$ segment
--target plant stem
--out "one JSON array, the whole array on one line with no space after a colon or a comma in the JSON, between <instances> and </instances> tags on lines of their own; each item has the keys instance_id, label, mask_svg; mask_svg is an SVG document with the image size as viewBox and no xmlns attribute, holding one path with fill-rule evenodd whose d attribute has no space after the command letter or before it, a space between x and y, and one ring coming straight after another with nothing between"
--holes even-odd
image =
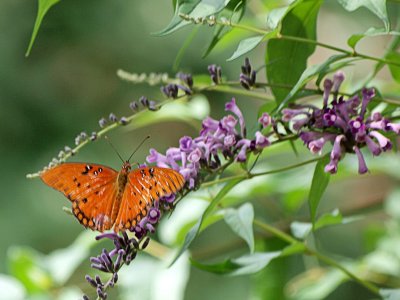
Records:
<instances>
[{"instance_id":1,"label":"plant stem","mask_svg":"<svg viewBox=\"0 0 400 300\"><path fill-rule=\"evenodd\" d=\"M291 236L283 231L270 225L256 219L253 222L253 223L268 233L272 234L278 238L291 244L303 243L307 255L308 254L314 256L323 262L330 266L340 270L352 279L369 290L376 295L380 295L379 290L377 286L358 277L340 264L336 261L327 256L324 255L315 250L314 250L309 247L303 242L295 239Z\"/></svg>"},{"instance_id":2,"label":"plant stem","mask_svg":"<svg viewBox=\"0 0 400 300\"><path fill-rule=\"evenodd\" d=\"M380 295L379 290L379 288L373 284L362 279L358 277L333 259L318 252L307 247L307 252L312 255L319 259L321 261L331 266L340 270L352 279L369 290L375 294Z\"/></svg>"},{"instance_id":3,"label":"plant stem","mask_svg":"<svg viewBox=\"0 0 400 300\"><path fill-rule=\"evenodd\" d=\"M400 63L383 59L352 51L347 50L327 44L323 43L310 39L293 36L286 35L282 35L278 34L277 36L272 38L287 40L295 41L304 43L313 44L324 48L343 53L347 54L352 57L359 57L364 59L371 60L391 65L400 66ZM247 25L240 24L236 23L216 21L217 24L225 26L229 26L235 28L241 29L252 32L265 35L271 32L271 31L266 30Z\"/></svg>"},{"instance_id":4,"label":"plant stem","mask_svg":"<svg viewBox=\"0 0 400 300\"><path fill-rule=\"evenodd\" d=\"M236 179L244 179L248 178L249 179L258 176L262 176L277 173L282 172L296 168L312 163L313 163L321 159L321 157L311 159L300 163L273 170L257 173L244 173L226 177L219 179L207 182L202 184L202 187L208 187L217 184Z\"/></svg>"}]
</instances>

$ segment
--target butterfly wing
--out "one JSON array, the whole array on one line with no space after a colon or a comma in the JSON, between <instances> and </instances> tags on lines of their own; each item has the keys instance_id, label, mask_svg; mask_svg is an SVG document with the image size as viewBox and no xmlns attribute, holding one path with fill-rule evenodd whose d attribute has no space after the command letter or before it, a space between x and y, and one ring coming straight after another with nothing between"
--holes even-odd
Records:
<instances>
[{"instance_id":1,"label":"butterfly wing","mask_svg":"<svg viewBox=\"0 0 400 300\"><path fill-rule=\"evenodd\" d=\"M152 206L154 202L164 196L177 193L184 185L185 181L183 176L179 173L171 169L155 167L147 167L134 170L128 175L128 179L122 199L120 209L114 225L114 230L118 231L132 228L136 226L138 222L147 215L148 211Z\"/></svg>"},{"instance_id":2,"label":"butterfly wing","mask_svg":"<svg viewBox=\"0 0 400 300\"><path fill-rule=\"evenodd\" d=\"M113 203L118 191L117 186L117 180L118 172L106 166L96 164L76 163L65 163L45 171L41 176L42 180L48 185L61 192L73 203L72 208L73 213L82 225L93 230L103 231L111 228L115 220L111 220L111 214Z\"/></svg>"}]
</instances>

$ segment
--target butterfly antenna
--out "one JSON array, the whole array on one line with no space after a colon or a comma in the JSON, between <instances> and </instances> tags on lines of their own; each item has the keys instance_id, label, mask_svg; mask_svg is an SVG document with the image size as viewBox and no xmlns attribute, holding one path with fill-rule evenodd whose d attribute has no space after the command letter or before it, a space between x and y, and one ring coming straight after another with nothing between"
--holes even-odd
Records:
<instances>
[{"instance_id":1,"label":"butterfly antenna","mask_svg":"<svg viewBox=\"0 0 400 300\"><path fill-rule=\"evenodd\" d=\"M150 136L146 136L136 148L133 152L128 159L129 162L132 157L136 152L143 144L144 142L150 138Z\"/></svg>"},{"instance_id":2,"label":"butterfly antenna","mask_svg":"<svg viewBox=\"0 0 400 300\"><path fill-rule=\"evenodd\" d=\"M104 137L106 140L116 153L123 163L125 162L122 157L114 146L111 142L109 138L107 137L109 136L104 136Z\"/></svg>"}]
</instances>

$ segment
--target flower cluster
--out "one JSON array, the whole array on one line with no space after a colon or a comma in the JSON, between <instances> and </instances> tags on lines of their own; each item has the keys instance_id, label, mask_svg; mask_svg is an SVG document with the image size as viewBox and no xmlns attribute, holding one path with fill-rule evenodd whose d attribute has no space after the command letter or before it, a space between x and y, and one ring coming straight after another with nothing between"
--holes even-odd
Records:
<instances>
[{"instance_id":1,"label":"flower cluster","mask_svg":"<svg viewBox=\"0 0 400 300\"><path fill-rule=\"evenodd\" d=\"M391 123L389 119L385 118L378 112L373 113L369 117L367 114L367 106L375 95L374 89L363 88L361 96L355 95L347 99L342 96L338 97L338 93L340 86L344 79L344 74L338 71L334 76L333 80L327 79L324 82L323 105L322 109L311 105L297 105L292 108L282 110L282 121L291 122L294 130L299 132L300 137L312 153L320 153L327 142L333 143L333 147L330 154L330 162L325 167L325 171L333 174L337 172L338 166L338 162L344 157L345 153L356 153L359 165L358 171L361 175L369 171L368 170L364 157L360 149L366 146L373 155L377 156L386 151L392 149L392 143L383 133L388 133L392 132L396 134L400 133L400 124ZM329 104L329 100L331 94L333 94L333 98Z\"/></svg>"},{"instance_id":2,"label":"flower cluster","mask_svg":"<svg viewBox=\"0 0 400 300\"><path fill-rule=\"evenodd\" d=\"M103 272L112 274L111 278L107 282L103 282L97 274L94 279L88 275L85 276L86 280L95 288L98 298L103 299L107 299L107 295L106 291L108 287L113 287L116 283L118 279L118 272L123 264L129 265L131 261L135 258L138 251L145 248L148 243L147 239L140 248L136 238L129 238L125 231L120 235L113 233L105 233L96 237L96 241L105 238L112 240L114 244L115 248L109 252L105 249L103 249L101 254L96 257L90 257L91 267L99 270ZM85 294L84 299L89 299Z\"/></svg>"},{"instance_id":3,"label":"flower cluster","mask_svg":"<svg viewBox=\"0 0 400 300\"><path fill-rule=\"evenodd\" d=\"M208 116L202 123L202 129L199 136L194 138L187 136L181 138L179 142L179 147L173 147L168 149L165 155L158 152L154 149L150 149L150 154L147 158L148 163L155 163L160 167L166 167L171 168L181 173L184 177L190 189L194 189L199 183L199 175L201 170L205 170L211 172L217 170L221 165L221 157L242 162L246 161L248 152L257 152L270 145L270 140L258 130L252 140L246 138L246 130L245 123L242 112L236 104L235 99L233 99L225 105L225 110L234 113L224 117L220 120L216 120ZM259 121L262 126L268 126L271 122L270 118L268 114L264 114Z\"/></svg>"},{"instance_id":4,"label":"flower cluster","mask_svg":"<svg viewBox=\"0 0 400 300\"><path fill-rule=\"evenodd\" d=\"M255 86L256 82L256 71L251 69L253 68L252 67L250 63L250 61L246 56L245 61L245 62L243 66L241 66L241 71L242 71L239 78L240 83L245 89L249 90L250 88Z\"/></svg>"},{"instance_id":5,"label":"flower cluster","mask_svg":"<svg viewBox=\"0 0 400 300\"><path fill-rule=\"evenodd\" d=\"M92 268L111 274L111 278L107 282L103 282L97 274L94 278L88 275L85 276L86 280L95 288L98 298L103 299L107 299L107 289L114 286L118 279L118 272L124 264L129 265L136 256L138 251L144 250L149 243L150 239L147 235L155 232L155 229L163 213L173 208L173 204L176 198L177 197L173 194L161 198L153 203L153 207L149 208L147 215L134 227L130 229L134 236L129 238L127 233L123 230L120 234L112 233L107 233L101 234L96 237L96 240L100 240L105 238L113 241L114 247L115 248L110 251L103 249L100 255L90 258ZM84 299L89 299L88 296L84 295Z\"/></svg>"},{"instance_id":6,"label":"flower cluster","mask_svg":"<svg viewBox=\"0 0 400 300\"><path fill-rule=\"evenodd\" d=\"M194 82L191 74L186 74L179 72L176 76L180 81L183 84L179 84L171 83L161 87L161 91L166 97L174 99L178 98L179 89L180 90L181 90L186 94L184 95L189 95L193 94L193 90L192 92Z\"/></svg>"},{"instance_id":7,"label":"flower cluster","mask_svg":"<svg viewBox=\"0 0 400 300\"><path fill-rule=\"evenodd\" d=\"M210 75L212 82L217 85L221 83L222 83L222 69L221 67L214 64L208 66L208 71Z\"/></svg>"}]
</instances>

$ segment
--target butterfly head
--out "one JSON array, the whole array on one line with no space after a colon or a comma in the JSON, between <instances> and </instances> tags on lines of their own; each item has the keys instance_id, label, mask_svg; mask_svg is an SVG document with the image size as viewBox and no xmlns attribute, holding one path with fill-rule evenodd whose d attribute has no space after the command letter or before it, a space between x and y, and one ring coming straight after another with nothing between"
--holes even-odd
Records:
<instances>
[{"instance_id":1,"label":"butterfly head","mask_svg":"<svg viewBox=\"0 0 400 300\"><path fill-rule=\"evenodd\" d=\"M122 166L122 173L127 174L129 173L131 169L131 165L129 161L125 161Z\"/></svg>"}]
</instances>

